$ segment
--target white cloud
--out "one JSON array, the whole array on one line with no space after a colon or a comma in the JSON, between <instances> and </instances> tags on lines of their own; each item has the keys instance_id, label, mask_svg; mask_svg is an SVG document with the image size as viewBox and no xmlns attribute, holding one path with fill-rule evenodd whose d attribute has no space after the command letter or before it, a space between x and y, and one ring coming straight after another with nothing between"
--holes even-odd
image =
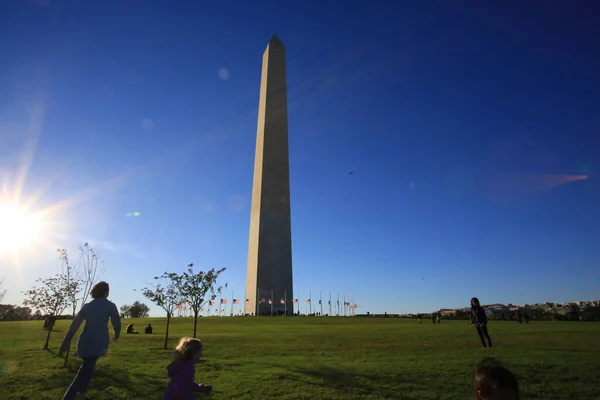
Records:
<instances>
[{"instance_id":1,"label":"white cloud","mask_svg":"<svg viewBox=\"0 0 600 400\"><path fill-rule=\"evenodd\" d=\"M103 250L103 249L111 252L120 253L125 253L133 255L136 258L144 258L144 255L138 250L135 247L127 245L121 245L111 242L107 241L95 240L88 240L87 243L93 248L99 251Z\"/></svg>"}]
</instances>

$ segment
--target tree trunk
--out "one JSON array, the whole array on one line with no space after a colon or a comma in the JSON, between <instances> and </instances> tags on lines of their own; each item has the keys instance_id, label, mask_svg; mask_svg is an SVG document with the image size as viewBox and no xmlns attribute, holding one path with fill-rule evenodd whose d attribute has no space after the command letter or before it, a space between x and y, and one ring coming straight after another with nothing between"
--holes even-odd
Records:
<instances>
[{"instance_id":1,"label":"tree trunk","mask_svg":"<svg viewBox=\"0 0 600 400\"><path fill-rule=\"evenodd\" d=\"M65 351L65 356L63 365L66 369L68 362L71 346L70 342L68 347L66 353ZM73 310L72 316L73 314L73 320L75 320L77 313L76 314L77 301L74 301L73 306Z\"/></svg>"},{"instance_id":2,"label":"tree trunk","mask_svg":"<svg viewBox=\"0 0 600 400\"><path fill-rule=\"evenodd\" d=\"M66 368L67 367L70 351L70 343L69 346L66 352L65 351L65 356L63 366L64 367Z\"/></svg>"},{"instance_id":3,"label":"tree trunk","mask_svg":"<svg viewBox=\"0 0 600 400\"><path fill-rule=\"evenodd\" d=\"M193 334L193 338L196 338L197 336L197 328L198 310L196 309L194 309L194 317Z\"/></svg>"},{"instance_id":4,"label":"tree trunk","mask_svg":"<svg viewBox=\"0 0 600 400\"><path fill-rule=\"evenodd\" d=\"M53 327L50 327L50 329L48 329L48 332L45 344L44 345L43 350L48 350L49 348L49 342Z\"/></svg>"},{"instance_id":5,"label":"tree trunk","mask_svg":"<svg viewBox=\"0 0 600 400\"><path fill-rule=\"evenodd\" d=\"M167 348L168 344L169 328L171 316L170 314L167 314L167 324L165 336L164 349L165 351Z\"/></svg>"}]
</instances>

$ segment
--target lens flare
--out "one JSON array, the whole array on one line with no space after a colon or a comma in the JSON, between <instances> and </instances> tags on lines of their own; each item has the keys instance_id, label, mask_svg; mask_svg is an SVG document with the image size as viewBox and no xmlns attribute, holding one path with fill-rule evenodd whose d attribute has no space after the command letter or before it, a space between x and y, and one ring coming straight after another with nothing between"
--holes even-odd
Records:
<instances>
[{"instance_id":1,"label":"lens flare","mask_svg":"<svg viewBox=\"0 0 600 400\"><path fill-rule=\"evenodd\" d=\"M42 233L42 216L31 212L15 204L0 204L0 253L9 252L16 252L40 240L40 236Z\"/></svg>"}]
</instances>

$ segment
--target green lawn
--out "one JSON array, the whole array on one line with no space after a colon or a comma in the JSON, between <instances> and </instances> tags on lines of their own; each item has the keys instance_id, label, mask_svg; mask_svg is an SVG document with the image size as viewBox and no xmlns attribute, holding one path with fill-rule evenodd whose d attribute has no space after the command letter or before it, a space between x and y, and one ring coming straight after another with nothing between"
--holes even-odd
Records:
<instances>
[{"instance_id":1,"label":"green lawn","mask_svg":"<svg viewBox=\"0 0 600 400\"><path fill-rule=\"evenodd\" d=\"M472 381L475 364L486 356L496 357L519 376L521 388L525 399L600 399L600 323L539 322L522 325L512 322L491 322L489 326L495 348L482 350L475 330L466 322L443 321L439 326L428 322L419 325L415 320L349 317L245 318L204 318L199 319L199 336L205 343L204 359L197 367L197 381L214 385L213 399L472 399ZM78 362L71 359L69 370L62 368L62 362L55 354L69 322L59 320L50 342L51 352L41 350L45 338L40 321L32 322L0 323L0 399L60 399L74 375ZM170 362L170 351L162 350L165 319L133 320L139 330L150 320L156 330L154 335L124 335L119 342L113 343L108 356L100 360L89 394L92 399L159 399L167 382L165 367ZM173 348L179 337L191 334L192 322L190 318L176 318L172 324L169 346Z\"/></svg>"}]
</instances>

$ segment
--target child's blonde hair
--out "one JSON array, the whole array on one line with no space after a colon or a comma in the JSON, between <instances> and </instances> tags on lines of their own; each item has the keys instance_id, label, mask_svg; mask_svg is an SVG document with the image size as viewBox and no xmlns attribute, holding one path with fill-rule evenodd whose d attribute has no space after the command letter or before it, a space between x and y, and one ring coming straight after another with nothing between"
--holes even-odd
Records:
<instances>
[{"instance_id":1,"label":"child's blonde hair","mask_svg":"<svg viewBox=\"0 0 600 400\"><path fill-rule=\"evenodd\" d=\"M180 340L174 351L174 361L192 361L195 355L202 353L203 349L203 344L201 340L195 338L185 337Z\"/></svg>"}]
</instances>

